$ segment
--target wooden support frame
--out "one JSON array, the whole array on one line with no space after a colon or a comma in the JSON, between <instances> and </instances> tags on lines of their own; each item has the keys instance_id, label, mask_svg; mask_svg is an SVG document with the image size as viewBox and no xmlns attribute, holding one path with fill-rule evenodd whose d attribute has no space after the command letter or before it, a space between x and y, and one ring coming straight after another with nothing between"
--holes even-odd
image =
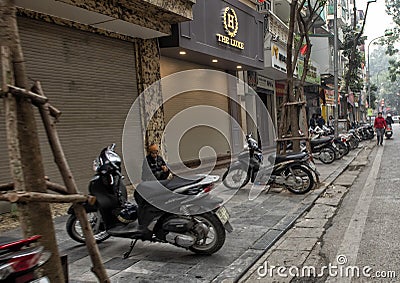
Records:
<instances>
[{"instance_id":1,"label":"wooden support frame","mask_svg":"<svg viewBox=\"0 0 400 283\"><path fill-rule=\"evenodd\" d=\"M8 90L8 94L9 93L13 94L11 95L24 96L31 99L34 105L38 106L39 105L46 103L48 103L48 99L31 91L13 86L11 85L7 85ZM61 116L62 112L58 109L52 105L48 104L48 106L51 116L52 116L56 119L57 119ZM7 92L0 94L0 97L4 97Z\"/></svg>"},{"instance_id":2,"label":"wooden support frame","mask_svg":"<svg viewBox=\"0 0 400 283\"><path fill-rule=\"evenodd\" d=\"M16 203L17 202L21 203L32 202L38 202L59 203L80 203L87 202L90 204L94 204L96 200L94 196L78 194L60 195L44 193L35 192L13 191L9 191L2 193L0 191L0 201L8 201L12 203Z\"/></svg>"},{"instance_id":3,"label":"wooden support frame","mask_svg":"<svg viewBox=\"0 0 400 283\"><path fill-rule=\"evenodd\" d=\"M47 98L32 92L21 88L15 87L17 86L8 85L9 92L14 95L24 97L31 99L34 104L43 104L47 102L48 100Z\"/></svg>"},{"instance_id":4,"label":"wooden support frame","mask_svg":"<svg viewBox=\"0 0 400 283\"><path fill-rule=\"evenodd\" d=\"M64 182L68 194L78 194L78 189L76 183L65 156L58 134L55 123L51 118L51 112L48 101L46 103L38 105L39 110L54 157L56 164L58 167ZM96 243L90 223L88 221L85 208L79 203L75 203L73 207L76 216L80 222L84 236L89 255L93 264L92 271L96 276L100 282L111 282L107 274L102 261L98 247ZM40 82L37 80L31 90L41 96L46 97L42 89Z\"/></svg>"},{"instance_id":5,"label":"wooden support frame","mask_svg":"<svg viewBox=\"0 0 400 283\"><path fill-rule=\"evenodd\" d=\"M58 193L64 195L68 194L68 193L67 189L63 186L59 184L48 181L46 181L47 189ZM15 188L14 183L10 182L12 183L0 184L0 191L7 191L14 190Z\"/></svg>"},{"instance_id":6,"label":"wooden support frame","mask_svg":"<svg viewBox=\"0 0 400 283\"><path fill-rule=\"evenodd\" d=\"M295 140L309 140L309 138L304 136L300 137L289 137L276 139L275 141L280 142Z\"/></svg>"},{"instance_id":7,"label":"wooden support frame","mask_svg":"<svg viewBox=\"0 0 400 283\"><path fill-rule=\"evenodd\" d=\"M299 101L297 102L289 102L282 104L285 106L299 105L300 106L304 105L308 102L304 101Z\"/></svg>"}]
</instances>

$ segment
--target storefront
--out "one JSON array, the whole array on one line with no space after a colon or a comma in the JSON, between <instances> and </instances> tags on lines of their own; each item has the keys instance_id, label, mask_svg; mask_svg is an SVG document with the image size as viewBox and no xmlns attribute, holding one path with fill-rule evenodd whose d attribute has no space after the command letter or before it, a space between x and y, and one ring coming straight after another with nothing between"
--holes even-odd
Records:
<instances>
[{"instance_id":1,"label":"storefront","mask_svg":"<svg viewBox=\"0 0 400 283\"><path fill-rule=\"evenodd\" d=\"M242 150L243 138L240 131L247 131L246 111L252 112L250 105L255 105L245 86L237 84L236 77L247 83L247 70L253 70L262 69L264 65L263 54L263 17L248 6L238 1L214 1L198 0L193 7L193 21L181 23L172 27L172 36L160 38L161 56L161 74L162 78L184 71L191 71L192 76L186 81L179 80L180 87L189 91L176 95L171 99L164 96L164 101L165 121L168 128L168 123L189 109L197 110L193 106L208 106L217 108L226 113L226 117L221 117L216 123L218 130L202 125L188 129L179 141L179 156L172 150L168 150L168 157L170 164L182 160L186 163L195 162L199 157L199 151L205 147L212 147L216 153L209 152L202 156L206 158L215 154L222 158L228 155L234 154ZM172 149L177 146L169 134L170 138L166 137L166 147ZM231 123L230 117L234 118L243 130ZM214 90L218 90L227 95L222 95ZM255 117L255 112L249 115ZM221 71L218 74L212 71Z\"/></svg>"},{"instance_id":2,"label":"storefront","mask_svg":"<svg viewBox=\"0 0 400 283\"><path fill-rule=\"evenodd\" d=\"M284 96L285 95L286 85L284 81L280 81L282 82L275 82L276 103L276 107L277 125L279 128L279 124L281 121L282 111Z\"/></svg>"},{"instance_id":3,"label":"storefront","mask_svg":"<svg viewBox=\"0 0 400 283\"><path fill-rule=\"evenodd\" d=\"M264 69L261 71L256 71L261 78L266 78L270 83L271 86L273 81L274 88L274 97L269 100L271 101L275 100L272 106L266 106L270 111L270 107L273 107L270 112L275 125L275 136L279 126L284 95L286 86L287 56L286 48L289 28L271 11L268 11L268 14L265 25L267 29L267 33L265 34L264 47L264 54L265 60ZM272 104L267 102L266 105L271 105ZM271 89L268 93L272 94Z\"/></svg>"},{"instance_id":4,"label":"storefront","mask_svg":"<svg viewBox=\"0 0 400 283\"><path fill-rule=\"evenodd\" d=\"M323 89L324 94L325 98L326 113L326 117L332 116L333 118L334 116L334 106L335 108L334 99L334 90L330 89ZM326 121L328 121L327 119Z\"/></svg>"},{"instance_id":5,"label":"storefront","mask_svg":"<svg viewBox=\"0 0 400 283\"><path fill-rule=\"evenodd\" d=\"M140 4L118 3L111 4L106 1L55 1L51 0L43 1L17 0L18 12L18 25L28 77L41 82L44 91L53 105L61 110L62 114L57 129L68 161L79 189L84 192L93 173L91 164L102 148L112 143L116 143L118 153L122 151L122 134L126 116L133 102L144 88L160 77L157 37L168 35L171 23L190 19L192 2L189 0L178 3L169 9L144 2ZM62 182L51 152L39 115L36 115L41 149L46 175L54 182ZM154 138L161 129L146 131L146 136L142 135L140 124L131 139L142 156L144 152L144 140ZM10 182L8 154L2 154L0 160L0 183ZM6 144L4 123L0 123L0 144ZM159 21L157 15L162 11L165 18L164 22ZM0 121L4 121L4 112L0 105ZM136 180L140 178L140 172L134 172ZM142 113L148 112L144 105ZM142 119L139 112L136 119Z\"/></svg>"},{"instance_id":6,"label":"storefront","mask_svg":"<svg viewBox=\"0 0 400 283\"><path fill-rule=\"evenodd\" d=\"M320 74L319 67L316 63L311 60L308 64L308 71L305 80L304 92L307 104L306 105L306 119L308 122L313 114L321 114L323 118L327 121L326 102L324 93L320 86L321 84L321 78ZM300 56L297 63L298 69L298 79L303 75L304 67L304 57Z\"/></svg>"},{"instance_id":7,"label":"storefront","mask_svg":"<svg viewBox=\"0 0 400 283\"><path fill-rule=\"evenodd\" d=\"M277 120L276 111L275 81L269 78L262 76L255 72L251 72L251 75L255 77L255 89L262 105L258 104L257 115L257 121L263 135L262 139L269 142L267 144L263 145L263 149L268 149L269 147L273 147L273 141L275 137L277 125L276 120ZM258 113L262 113L261 106L265 108L268 113L268 117L264 117Z\"/></svg>"}]
</instances>

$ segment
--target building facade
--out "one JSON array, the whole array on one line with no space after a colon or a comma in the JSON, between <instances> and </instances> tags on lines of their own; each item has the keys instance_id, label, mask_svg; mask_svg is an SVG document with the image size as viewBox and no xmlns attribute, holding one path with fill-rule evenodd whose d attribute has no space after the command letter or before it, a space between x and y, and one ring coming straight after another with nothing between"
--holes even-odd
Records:
<instances>
[{"instance_id":1,"label":"building facade","mask_svg":"<svg viewBox=\"0 0 400 283\"><path fill-rule=\"evenodd\" d=\"M52 104L63 112L57 127L64 150L80 191L85 192L89 181L93 173L91 164L104 146L117 142L117 150L121 152L121 140L126 116L133 102L143 90L160 78L160 58L158 38L170 34L172 24L192 19L192 6L195 1L187 0L169 2L151 0L118 2L112 3L108 1L77 1L69 0L55 1L51 0L41 1L17 0L18 14L18 24L28 77L33 80L41 81L43 89ZM37 122L46 175L54 182L62 182L54 161L38 114ZM148 140L159 141L164 126L163 113L159 112L151 128L147 130L143 137L141 129L132 137L144 153L144 147ZM8 155L3 153L0 157L0 183L10 182ZM151 101L162 99L159 94L144 97L141 113L151 112ZM6 144L4 122L0 127L0 143ZM4 120L4 111L0 111L0 120Z\"/></svg>"}]
</instances>

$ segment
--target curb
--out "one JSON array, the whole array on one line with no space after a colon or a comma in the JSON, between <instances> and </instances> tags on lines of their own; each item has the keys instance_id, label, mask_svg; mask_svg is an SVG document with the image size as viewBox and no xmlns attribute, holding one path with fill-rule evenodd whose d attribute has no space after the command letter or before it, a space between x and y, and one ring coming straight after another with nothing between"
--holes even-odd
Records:
<instances>
[{"instance_id":1,"label":"curb","mask_svg":"<svg viewBox=\"0 0 400 283\"><path fill-rule=\"evenodd\" d=\"M364 147L357 149L354 156L345 163L343 167L337 169L328 176L325 181L321 183L320 187L314 190L307 198L313 199L303 207L301 207L300 211L278 234L274 236L271 240L259 254L249 252L250 256L255 257L249 261L249 260L245 258L246 252L223 271L220 275L215 278L212 282L239 282L239 281L277 241L285 235L288 230L292 228L296 221L312 208L311 207L316 203L315 202L326 190L349 166L358 156L363 149L364 151L365 145ZM238 274L234 274L232 277L226 276L221 276L225 271L230 270L235 270L236 268L240 270ZM244 259L239 265L234 263L242 257L244 257ZM268 232L267 230L260 238L264 237ZM254 245L248 249L247 252L252 249ZM247 265L243 268L243 264Z\"/></svg>"}]
</instances>

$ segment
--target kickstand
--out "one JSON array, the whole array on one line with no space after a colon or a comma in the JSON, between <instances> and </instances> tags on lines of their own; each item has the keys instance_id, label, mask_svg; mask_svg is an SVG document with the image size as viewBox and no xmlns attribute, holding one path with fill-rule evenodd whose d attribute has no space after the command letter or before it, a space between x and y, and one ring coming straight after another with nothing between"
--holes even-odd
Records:
<instances>
[{"instance_id":1,"label":"kickstand","mask_svg":"<svg viewBox=\"0 0 400 283\"><path fill-rule=\"evenodd\" d=\"M265 194L268 194L271 188L271 185L266 185L266 189Z\"/></svg>"},{"instance_id":2,"label":"kickstand","mask_svg":"<svg viewBox=\"0 0 400 283\"><path fill-rule=\"evenodd\" d=\"M136 240L132 240L130 245L130 249L126 252L123 254L123 258L125 259L129 257L135 245L138 240L139 239L134 239Z\"/></svg>"}]
</instances>

